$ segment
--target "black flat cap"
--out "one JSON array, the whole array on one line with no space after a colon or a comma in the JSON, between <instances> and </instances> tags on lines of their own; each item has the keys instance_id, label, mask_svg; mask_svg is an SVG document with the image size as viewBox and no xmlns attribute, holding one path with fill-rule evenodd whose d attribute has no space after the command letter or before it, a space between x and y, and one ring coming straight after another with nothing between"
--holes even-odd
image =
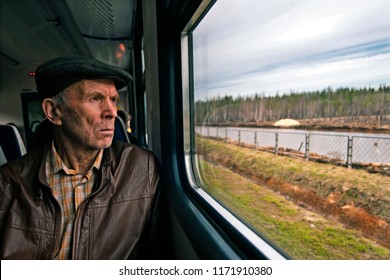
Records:
<instances>
[{"instance_id":1,"label":"black flat cap","mask_svg":"<svg viewBox=\"0 0 390 280\"><path fill-rule=\"evenodd\" d=\"M131 75L120 68L106 64L90 57L73 55L71 56L59 57L48 61L38 66L35 75L36 86L39 93L46 97L51 97L60 92L72 84L84 79L88 79L92 80L99 79L108 79L114 81L116 89L118 90L128 85L132 79Z\"/></svg>"}]
</instances>

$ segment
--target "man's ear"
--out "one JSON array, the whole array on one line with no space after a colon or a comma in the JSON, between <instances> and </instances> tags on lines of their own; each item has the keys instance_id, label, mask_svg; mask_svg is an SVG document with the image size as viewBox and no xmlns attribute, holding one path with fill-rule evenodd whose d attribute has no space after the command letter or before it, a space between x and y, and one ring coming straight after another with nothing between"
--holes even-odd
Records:
<instances>
[{"instance_id":1,"label":"man's ear","mask_svg":"<svg viewBox=\"0 0 390 280\"><path fill-rule=\"evenodd\" d=\"M52 122L53 124L60 125L62 124L61 116L61 112L59 108L57 106L56 107L52 98L47 98L42 101L42 108L48 120Z\"/></svg>"}]
</instances>

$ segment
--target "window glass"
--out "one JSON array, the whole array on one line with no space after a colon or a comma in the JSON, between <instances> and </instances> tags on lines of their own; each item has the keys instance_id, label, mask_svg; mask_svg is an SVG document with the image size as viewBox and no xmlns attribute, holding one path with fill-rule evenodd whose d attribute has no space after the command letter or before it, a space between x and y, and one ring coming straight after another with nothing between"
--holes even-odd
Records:
<instances>
[{"instance_id":1,"label":"window glass","mask_svg":"<svg viewBox=\"0 0 390 280\"><path fill-rule=\"evenodd\" d=\"M201 188L273 246L293 258L300 259L390 259L390 20L390 2L386 0L359 1L353 0L277 0L273 1L253 0L225 0L216 2L192 33L193 127L196 177Z\"/></svg>"}]
</instances>

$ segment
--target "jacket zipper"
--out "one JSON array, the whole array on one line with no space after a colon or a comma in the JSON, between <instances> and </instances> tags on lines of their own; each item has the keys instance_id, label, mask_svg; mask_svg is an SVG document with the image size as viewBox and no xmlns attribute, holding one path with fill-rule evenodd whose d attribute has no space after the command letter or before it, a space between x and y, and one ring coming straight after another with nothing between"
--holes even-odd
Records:
<instances>
[{"instance_id":1,"label":"jacket zipper","mask_svg":"<svg viewBox=\"0 0 390 280\"><path fill-rule=\"evenodd\" d=\"M102 175L100 176L104 177L103 172L106 171L105 177L102 180L99 187L95 192L91 193L89 197L82 202L76 211L73 229L73 235L72 240L73 238L72 247L72 260L78 259L76 252L79 243L78 238L80 234L81 233L77 230L80 228L81 224L81 220L85 213L88 208L88 204L90 203L94 196L95 196L103 190L111 181L109 174L110 166L110 164L104 164L101 168L106 170L102 171Z\"/></svg>"},{"instance_id":2,"label":"jacket zipper","mask_svg":"<svg viewBox=\"0 0 390 280\"><path fill-rule=\"evenodd\" d=\"M55 259L55 258L59 252L61 245L59 242L61 233L61 211L60 206L58 202L54 197L50 189L50 201L51 201L54 208L55 223L54 228L52 248L50 252L49 259Z\"/></svg>"}]
</instances>

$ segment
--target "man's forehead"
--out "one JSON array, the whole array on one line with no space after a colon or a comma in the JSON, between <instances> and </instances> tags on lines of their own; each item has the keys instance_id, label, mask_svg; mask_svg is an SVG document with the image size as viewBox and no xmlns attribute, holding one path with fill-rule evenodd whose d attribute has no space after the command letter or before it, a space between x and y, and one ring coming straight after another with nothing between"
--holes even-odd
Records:
<instances>
[{"instance_id":1,"label":"man's forehead","mask_svg":"<svg viewBox=\"0 0 390 280\"><path fill-rule=\"evenodd\" d=\"M100 79L92 80L88 79L84 79L75 83L68 87L68 89L73 90L73 89L80 90L85 92L100 88L102 89L106 89L113 92L117 93L117 91L115 87L115 83L111 80L107 79Z\"/></svg>"}]
</instances>

